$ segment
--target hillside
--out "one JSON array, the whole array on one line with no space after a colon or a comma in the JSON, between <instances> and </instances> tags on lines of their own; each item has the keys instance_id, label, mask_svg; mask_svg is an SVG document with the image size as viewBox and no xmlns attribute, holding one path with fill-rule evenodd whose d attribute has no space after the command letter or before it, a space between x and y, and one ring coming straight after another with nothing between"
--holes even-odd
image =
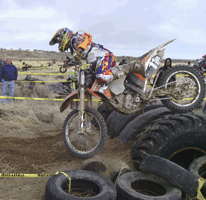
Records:
<instances>
[{"instance_id":1,"label":"hillside","mask_svg":"<svg viewBox=\"0 0 206 200\"><path fill-rule=\"evenodd\" d=\"M67 52L62 53L60 52L51 51L35 50L34 51L24 50L18 49L20 50L8 50L0 48L0 58L4 59L11 58L14 60L33 60L35 61L40 60L45 61L49 61L53 59L58 60L56 61L61 61L61 57L66 55L70 56L71 54ZM125 56L116 56L117 62L119 62L124 58L129 62L135 59L135 57ZM173 61L173 63L186 63L190 60L183 59L172 59ZM194 62L194 60L192 60L190 61ZM164 62L164 59L161 61Z\"/></svg>"}]
</instances>

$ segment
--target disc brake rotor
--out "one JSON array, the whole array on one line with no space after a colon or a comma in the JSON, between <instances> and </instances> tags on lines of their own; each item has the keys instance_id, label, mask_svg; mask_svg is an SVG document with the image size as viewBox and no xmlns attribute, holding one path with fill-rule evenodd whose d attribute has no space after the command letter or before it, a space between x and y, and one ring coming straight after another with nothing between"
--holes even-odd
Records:
<instances>
[{"instance_id":1,"label":"disc brake rotor","mask_svg":"<svg viewBox=\"0 0 206 200\"><path fill-rule=\"evenodd\" d=\"M195 91L195 83L192 79L188 78L183 78L185 79L175 81L177 82L176 87L174 91L171 95L176 99L180 99L187 98L191 97L194 93Z\"/></svg>"},{"instance_id":2,"label":"disc brake rotor","mask_svg":"<svg viewBox=\"0 0 206 200\"><path fill-rule=\"evenodd\" d=\"M91 122L87 122L85 123L84 124L82 128L79 124L79 126L78 131L74 131L74 135L75 139L79 141L80 142L85 142L87 140L91 133Z\"/></svg>"}]
</instances>

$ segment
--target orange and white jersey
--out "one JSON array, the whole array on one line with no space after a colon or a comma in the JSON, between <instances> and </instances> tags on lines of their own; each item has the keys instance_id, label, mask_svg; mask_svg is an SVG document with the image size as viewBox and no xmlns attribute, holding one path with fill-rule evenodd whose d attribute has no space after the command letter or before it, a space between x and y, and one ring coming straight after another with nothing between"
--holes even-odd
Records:
<instances>
[{"instance_id":1,"label":"orange and white jersey","mask_svg":"<svg viewBox=\"0 0 206 200\"><path fill-rule=\"evenodd\" d=\"M92 41L92 37L91 35L87 33L83 33L77 32L71 39L71 43L70 48L72 48L72 52L74 53L75 52L80 48L81 48L84 50L81 56L82 56L83 60L84 59L89 63L91 63L95 61L100 57L104 57L107 53L109 53L111 52L107 49L102 46L104 45L96 44Z\"/></svg>"}]
</instances>

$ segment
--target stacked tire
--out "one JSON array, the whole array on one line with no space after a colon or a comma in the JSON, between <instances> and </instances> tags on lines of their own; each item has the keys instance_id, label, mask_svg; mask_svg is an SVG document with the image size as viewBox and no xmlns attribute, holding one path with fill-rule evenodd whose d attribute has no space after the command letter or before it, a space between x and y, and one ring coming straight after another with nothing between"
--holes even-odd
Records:
<instances>
[{"instance_id":1,"label":"stacked tire","mask_svg":"<svg viewBox=\"0 0 206 200\"><path fill-rule=\"evenodd\" d=\"M161 103L160 102L154 105L148 104L140 111L136 114L128 114L128 115L120 113L116 111L111 107L110 107L108 103L105 102L98 108L98 112L100 112L105 120L108 128L108 137L109 135L111 139L118 137L125 144L134 139L134 138L138 133L134 131L137 129L139 133L146 126L154 120L156 120L162 116L172 113L169 109L168 109Z\"/></svg>"},{"instance_id":2,"label":"stacked tire","mask_svg":"<svg viewBox=\"0 0 206 200\"><path fill-rule=\"evenodd\" d=\"M117 197L116 187L112 181L106 177L100 174L84 170L71 170L69 171L65 171L51 177L47 183L46 187L45 196L45 200L84 200L88 199L95 200L115 200Z\"/></svg>"},{"instance_id":3,"label":"stacked tire","mask_svg":"<svg viewBox=\"0 0 206 200\"><path fill-rule=\"evenodd\" d=\"M137 115L126 115L118 113L106 103L103 103L98 109L107 123L108 131L108 135L112 138L118 137L125 144L132 141L131 150L131 154L134 166L139 171L133 171L127 170L123 172L121 176L114 175L112 181L100 174L84 170L77 170L65 171L64 173L51 177L48 182L46 188L45 199L54 200L64 200L68 199L75 200L88 199L103 200L103 199L133 200L137 199L142 200L181 200L185 194L192 198L196 195L199 187L199 178L206 178L206 150L206 117L202 115L193 112L181 114L177 114L173 113L162 104L148 105ZM84 185L91 186L92 192L89 197L83 196L80 197L68 192L68 177L72 180L71 191L81 191ZM202 194L206 197L206 183L202 187Z\"/></svg>"},{"instance_id":4,"label":"stacked tire","mask_svg":"<svg viewBox=\"0 0 206 200\"><path fill-rule=\"evenodd\" d=\"M131 148L133 164L138 169L143 159L148 155L157 155L162 157L173 161L177 163L187 169L195 156L198 157L203 156L206 152L206 147L205 143L206 139L206 117L202 115L195 113L188 113L186 114L170 114L158 119L158 120L153 122L142 131L139 136L133 142Z\"/></svg>"}]
</instances>

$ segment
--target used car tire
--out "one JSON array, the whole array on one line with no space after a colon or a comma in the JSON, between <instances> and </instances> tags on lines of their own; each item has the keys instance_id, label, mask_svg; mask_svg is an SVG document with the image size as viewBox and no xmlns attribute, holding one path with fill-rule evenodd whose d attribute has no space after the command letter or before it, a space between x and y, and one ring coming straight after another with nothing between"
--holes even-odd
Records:
<instances>
[{"instance_id":1,"label":"used car tire","mask_svg":"<svg viewBox=\"0 0 206 200\"><path fill-rule=\"evenodd\" d=\"M182 198L182 192L178 189L169 184L168 182L154 175L147 173L140 172L136 171L137 172L129 172L124 174L118 178L117 183L117 190L118 200L181 200Z\"/></svg>"},{"instance_id":2,"label":"used car tire","mask_svg":"<svg viewBox=\"0 0 206 200\"><path fill-rule=\"evenodd\" d=\"M191 154L187 154L189 150L200 156L206 154L206 147L205 143L206 139L206 116L201 115L194 113L189 113L187 114L173 114L165 116L161 118L157 121L151 124L141 133L139 135L132 144L131 148L132 152L132 157L134 166L138 169L144 157L148 155L157 155L170 160L178 164L181 162L183 162L180 166L187 165L185 168L187 169L193 158Z\"/></svg>"},{"instance_id":3,"label":"used car tire","mask_svg":"<svg viewBox=\"0 0 206 200\"><path fill-rule=\"evenodd\" d=\"M127 124L135 118L140 115L142 116L144 113L154 109L163 107L165 106L161 103L162 104L156 104L154 105L148 104L138 113L140 114L131 114L127 115L118 113L118 115L114 116L114 117L111 122L110 126L108 128L108 135L112 138L118 137L123 129L127 126Z\"/></svg>"},{"instance_id":4,"label":"used car tire","mask_svg":"<svg viewBox=\"0 0 206 200\"><path fill-rule=\"evenodd\" d=\"M190 165L188 169L188 170L198 178L202 178L201 177L205 179L206 179L206 155L204 156L202 156L194 160Z\"/></svg>"},{"instance_id":5,"label":"used car tire","mask_svg":"<svg viewBox=\"0 0 206 200\"><path fill-rule=\"evenodd\" d=\"M131 172L131 170L126 168L121 169L123 170L117 172L113 172L110 174L110 178L114 184L116 182L117 178L121 176L126 173Z\"/></svg>"},{"instance_id":6,"label":"used car tire","mask_svg":"<svg viewBox=\"0 0 206 200\"><path fill-rule=\"evenodd\" d=\"M162 107L158 108L149 110L146 112L137 116L125 126L123 130L119 133L119 139L125 144L127 144L130 140L134 140L137 135L143 130L143 128L150 124L152 121L156 120L161 117L172 113L172 111L165 107ZM152 106L151 108L153 108Z\"/></svg>"},{"instance_id":7,"label":"used car tire","mask_svg":"<svg viewBox=\"0 0 206 200\"><path fill-rule=\"evenodd\" d=\"M145 172L149 172L155 175L160 177L165 180L169 182L176 187L185 192L188 196L193 197L194 197L197 191L199 184L198 180L192 173L178 165L164 158L158 156L152 155L147 155L143 160L140 166L140 170L144 171Z\"/></svg>"},{"instance_id":8,"label":"used car tire","mask_svg":"<svg viewBox=\"0 0 206 200\"><path fill-rule=\"evenodd\" d=\"M117 129L118 126L122 126L121 127L125 125L125 123L127 123L133 119L136 115L134 114L124 115L126 114L119 113L115 111L113 111L111 115L111 118L110 116L108 122L107 120L108 126L108 135L109 135L111 139L118 137L119 133ZM109 121L110 119L110 123Z\"/></svg>"},{"instance_id":9,"label":"used car tire","mask_svg":"<svg viewBox=\"0 0 206 200\"><path fill-rule=\"evenodd\" d=\"M148 104L142 109L142 110L135 114L128 114L128 115L116 112L117 111L113 111L110 115L107 121L106 121L108 128L108 134L110 137L112 139L116 137L118 137L121 132L125 127L131 121L136 117L141 115L153 109L164 107L165 106L161 103L159 103L154 105Z\"/></svg>"},{"instance_id":10,"label":"used car tire","mask_svg":"<svg viewBox=\"0 0 206 200\"><path fill-rule=\"evenodd\" d=\"M114 109L111 107L110 107L109 103L105 102L99 106L97 110L99 112L100 112L104 119L106 121L108 117Z\"/></svg>"},{"instance_id":11,"label":"used car tire","mask_svg":"<svg viewBox=\"0 0 206 200\"><path fill-rule=\"evenodd\" d=\"M75 190L81 192L83 186L91 186L90 191L92 188L92 196L90 197L81 197L75 196L71 194L68 194L68 186L69 180L64 174L60 173L57 175L52 176L47 183L46 187L45 196L45 200L81 200L82 199L87 200L85 199L92 200L115 200L117 196L116 188L114 184L111 180L104 176L103 175L88 171L84 170L73 170L69 171L64 171L71 179L71 191Z\"/></svg>"}]
</instances>

